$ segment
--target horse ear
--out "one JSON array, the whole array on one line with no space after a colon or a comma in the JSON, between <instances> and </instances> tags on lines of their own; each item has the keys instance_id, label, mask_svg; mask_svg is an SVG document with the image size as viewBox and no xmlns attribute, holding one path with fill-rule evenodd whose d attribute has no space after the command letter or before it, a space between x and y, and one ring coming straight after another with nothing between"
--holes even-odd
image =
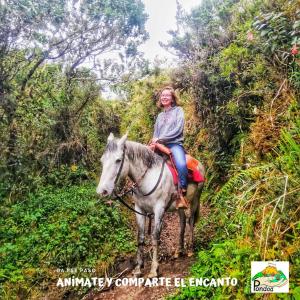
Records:
<instances>
[{"instance_id":1,"label":"horse ear","mask_svg":"<svg viewBox=\"0 0 300 300\"><path fill-rule=\"evenodd\" d=\"M109 136L108 137L107 141L109 142L113 140L114 138L114 136L112 132L111 132Z\"/></svg>"},{"instance_id":2,"label":"horse ear","mask_svg":"<svg viewBox=\"0 0 300 300\"><path fill-rule=\"evenodd\" d=\"M118 142L119 147L120 146L123 146L125 142L126 141L128 136L128 132L125 132L127 133L123 136L122 137Z\"/></svg>"}]
</instances>

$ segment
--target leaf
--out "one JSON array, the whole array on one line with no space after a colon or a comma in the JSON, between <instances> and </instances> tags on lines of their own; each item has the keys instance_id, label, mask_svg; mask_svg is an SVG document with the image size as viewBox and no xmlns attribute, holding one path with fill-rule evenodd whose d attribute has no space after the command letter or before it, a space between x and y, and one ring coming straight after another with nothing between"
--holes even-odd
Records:
<instances>
[{"instance_id":1,"label":"leaf","mask_svg":"<svg viewBox=\"0 0 300 300\"><path fill-rule=\"evenodd\" d=\"M295 29L297 29L299 27L300 29L300 20L298 20L293 24L292 28Z\"/></svg>"},{"instance_id":2,"label":"leaf","mask_svg":"<svg viewBox=\"0 0 300 300\"><path fill-rule=\"evenodd\" d=\"M258 27L258 30L260 30L268 25L264 23Z\"/></svg>"},{"instance_id":3,"label":"leaf","mask_svg":"<svg viewBox=\"0 0 300 300\"><path fill-rule=\"evenodd\" d=\"M260 24L261 22L262 21L258 20L256 21L251 25L255 27L256 26Z\"/></svg>"},{"instance_id":4,"label":"leaf","mask_svg":"<svg viewBox=\"0 0 300 300\"><path fill-rule=\"evenodd\" d=\"M295 299L299 299L300 297L300 286L297 287L292 290L292 294L294 295Z\"/></svg>"},{"instance_id":5,"label":"leaf","mask_svg":"<svg viewBox=\"0 0 300 300\"><path fill-rule=\"evenodd\" d=\"M271 31L269 30L264 30L259 34L263 37L269 33Z\"/></svg>"},{"instance_id":6,"label":"leaf","mask_svg":"<svg viewBox=\"0 0 300 300\"><path fill-rule=\"evenodd\" d=\"M283 12L282 12L280 13L279 13L273 16L272 19L275 20L281 17L282 15L283 17Z\"/></svg>"}]
</instances>

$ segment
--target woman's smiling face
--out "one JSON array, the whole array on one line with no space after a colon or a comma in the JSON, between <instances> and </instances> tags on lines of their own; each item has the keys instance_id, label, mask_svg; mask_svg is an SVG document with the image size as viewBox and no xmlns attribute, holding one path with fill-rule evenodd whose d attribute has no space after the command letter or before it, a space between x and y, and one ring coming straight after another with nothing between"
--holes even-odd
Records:
<instances>
[{"instance_id":1,"label":"woman's smiling face","mask_svg":"<svg viewBox=\"0 0 300 300\"><path fill-rule=\"evenodd\" d=\"M166 90L163 90L160 96L160 99L161 103L165 109L170 108L172 106L173 98L171 91L168 89L164 89Z\"/></svg>"}]
</instances>

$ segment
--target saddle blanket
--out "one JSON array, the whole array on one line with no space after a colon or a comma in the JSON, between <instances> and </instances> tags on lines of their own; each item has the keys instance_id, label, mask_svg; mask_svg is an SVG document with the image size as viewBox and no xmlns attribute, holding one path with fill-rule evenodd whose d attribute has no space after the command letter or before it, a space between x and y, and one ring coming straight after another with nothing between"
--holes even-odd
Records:
<instances>
[{"instance_id":1,"label":"saddle blanket","mask_svg":"<svg viewBox=\"0 0 300 300\"><path fill-rule=\"evenodd\" d=\"M199 170L194 168L192 170L190 167L188 163L188 156L187 158L188 176L188 182L193 182L197 183L204 182L205 180L203 176ZM173 177L173 181L175 185L177 185L179 180L177 171L175 169L170 161L168 161L167 164L168 167L171 172Z\"/></svg>"},{"instance_id":2,"label":"saddle blanket","mask_svg":"<svg viewBox=\"0 0 300 300\"><path fill-rule=\"evenodd\" d=\"M188 154L186 154L186 160L188 171L188 182L193 182L198 183L206 181L204 177L198 169L199 161L193 157ZM178 183L178 174L176 169L173 163L171 162L172 158L171 150L165 146L159 143L153 143L148 146L152 151L153 151L166 154L169 158L170 159L166 162L173 176L173 180L175 185L179 184Z\"/></svg>"}]
</instances>

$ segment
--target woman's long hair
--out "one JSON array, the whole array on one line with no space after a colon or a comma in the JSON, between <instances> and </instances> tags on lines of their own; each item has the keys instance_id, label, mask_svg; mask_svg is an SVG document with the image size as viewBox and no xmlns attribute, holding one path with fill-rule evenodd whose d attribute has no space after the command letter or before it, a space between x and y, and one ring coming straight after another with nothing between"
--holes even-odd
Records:
<instances>
[{"instance_id":1,"label":"woman's long hair","mask_svg":"<svg viewBox=\"0 0 300 300\"><path fill-rule=\"evenodd\" d=\"M171 92L172 98L172 107L181 105L179 103L179 99L175 92L174 88L171 86L166 86L164 87L159 91L158 96L157 105L159 108L163 108L162 103L161 105L161 100L160 100L162 92L166 90L169 90Z\"/></svg>"}]
</instances>

